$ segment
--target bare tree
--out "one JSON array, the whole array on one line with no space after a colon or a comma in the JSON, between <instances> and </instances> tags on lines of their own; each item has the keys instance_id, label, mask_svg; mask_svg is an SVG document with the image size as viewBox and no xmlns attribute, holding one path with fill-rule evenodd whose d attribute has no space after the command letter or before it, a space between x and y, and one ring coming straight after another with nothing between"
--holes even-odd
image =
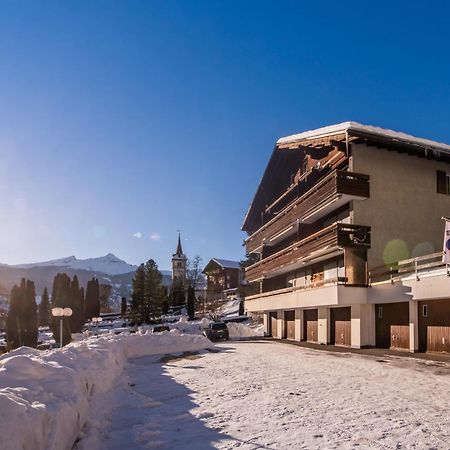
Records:
<instances>
[{"instance_id":1,"label":"bare tree","mask_svg":"<svg viewBox=\"0 0 450 450\"><path fill-rule=\"evenodd\" d=\"M187 279L190 287L191 287L195 290L196 287L199 280L203 279L201 264L202 266L202 259L198 254L192 259L187 260Z\"/></svg>"}]
</instances>

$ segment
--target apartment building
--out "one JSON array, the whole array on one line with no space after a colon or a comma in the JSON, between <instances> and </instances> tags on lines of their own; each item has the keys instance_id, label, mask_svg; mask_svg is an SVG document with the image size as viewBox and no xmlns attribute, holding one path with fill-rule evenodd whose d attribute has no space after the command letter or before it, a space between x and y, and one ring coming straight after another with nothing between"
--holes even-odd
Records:
<instances>
[{"instance_id":1,"label":"apartment building","mask_svg":"<svg viewBox=\"0 0 450 450\"><path fill-rule=\"evenodd\" d=\"M248 233L245 243L247 252L259 254L259 261L245 269L247 282L259 284L259 293L246 298L245 307L248 312L263 312L267 333L275 337L356 347L377 346L410 350L450 351L450 279L447 268L441 262L444 224L441 217L450 216L450 146L398 132L351 122L346 122L278 139L241 229Z\"/></svg>"}]
</instances>

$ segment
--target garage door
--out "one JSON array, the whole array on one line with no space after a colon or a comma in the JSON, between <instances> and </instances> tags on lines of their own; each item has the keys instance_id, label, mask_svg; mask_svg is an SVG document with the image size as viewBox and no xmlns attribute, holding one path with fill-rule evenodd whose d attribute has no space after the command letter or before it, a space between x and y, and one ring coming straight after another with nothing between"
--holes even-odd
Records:
<instances>
[{"instance_id":1,"label":"garage door","mask_svg":"<svg viewBox=\"0 0 450 450\"><path fill-rule=\"evenodd\" d=\"M295 340L295 312L293 311L285 311L284 316L285 320L284 337L287 339Z\"/></svg>"},{"instance_id":2,"label":"garage door","mask_svg":"<svg viewBox=\"0 0 450 450\"><path fill-rule=\"evenodd\" d=\"M312 309L310 310L304 310L304 339L308 341L314 342L318 342L318 309Z\"/></svg>"},{"instance_id":3,"label":"garage door","mask_svg":"<svg viewBox=\"0 0 450 450\"><path fill-rule=\"evenodd\" d=\"M419 302L419 351L442 352L450 353L450 299L441 300L425 301Z\"/></svg>"},{"instance_id":4,"label":"garage door","mask_svg":"<svg viewBox=\"0 0 450 450\"><path fill-rule=\"evenodd\" d=\"M381 348L404 349L409 349L409 306L408 302L400 302L402 303L378 304L376 306L376 346Z\"/></svg>"},{"instance_id":5,"label":"garage door","mask_svg":"<svg viewBox=\"0 0 450 450\"><path fill-rule=\"evenodd\" d=\"M277 337L277 312L272 312L269 314L270 322L270 335L273 337Z\"/></svg>"},{"instance_id":6,"label":"garage door","mask_svg":"<svg viewBox=\"0 0 450 450\"><path fill-rule=\"evenodd\" d=\"M331 326L330 331L331 343L337 345L351 346L351 307L346 307L344 308L331 308Z\"/></svg>"}]
</instances>

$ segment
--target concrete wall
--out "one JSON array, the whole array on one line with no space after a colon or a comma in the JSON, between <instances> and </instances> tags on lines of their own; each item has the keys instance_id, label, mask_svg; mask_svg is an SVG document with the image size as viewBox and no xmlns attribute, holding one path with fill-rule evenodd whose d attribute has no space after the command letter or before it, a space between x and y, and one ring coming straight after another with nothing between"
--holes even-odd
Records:
<instances>
[{"instance_id":1,"label":"concrete wall","mask_svg":"<svg viewBox=\"0 0 450 450\"><path fill-rule=\"evenodd\" d=\"M367 304L362 304L360 305L355 305L351 307L351 345L353 348L370 347L375 346L375 305Z\"/></svg>"},{"instance_id":2,"label":"concrete wall","mask_svg":"<svg viewBox=\"0 0 450 450\"><path fill-rule=\"evenodd\" d=\"M332 285L319 288L314 288L306 290L298 290L291 292L274 295L257 297L257 298L245 300L245 311L252 312L274 310L284 310L300 308L306 308L322 306L348 306L361 303L367 303L368 289L364 287L349 287L341 285Z\"/></svg>"},{"instance_id":3,"label":"concrete wall","mask_svg":"<svg viewBox=\"0 0 450 450\"><path fill-rule=\"evenodd\" d=\"M450 171L450 165L374 147L368 147L364 144L353 144L352 149L352 157L351 170L370 175L370 199L353 202L353 223L371 226L372 247L368 252L369 268L385 264L383 254L390 249L389 255L392 261L442 251L444 226L441 216L450 216L450 196L437 193L436 182L436 170ZM402 240L406 244L396 243L387 244L396 239Z\"/></svg>"}]
</instances>

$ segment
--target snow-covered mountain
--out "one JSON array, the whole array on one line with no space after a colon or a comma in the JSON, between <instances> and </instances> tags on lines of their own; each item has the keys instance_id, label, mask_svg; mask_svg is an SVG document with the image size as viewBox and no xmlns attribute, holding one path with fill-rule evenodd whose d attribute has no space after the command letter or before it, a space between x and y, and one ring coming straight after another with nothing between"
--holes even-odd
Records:
<instances>
[{"instance_id":1,"label":"snow-covered mountain","mask_svg":"<svg viewBox=\"0 0 450 450\"><path fill-rule=\"evenodd\" d=\"M71 277L77 275L81 286L86 287L87 282L95 276L101 284L111 285L110 305L116 309L120 308L120 297L126 297L130 300L131 294L132 280L137 266L128 263L110 253L102 257L83 259L79 259L74 256L41 262L14 265L0 264L0 295L7 295L14 284L19 284L22 277L35 281L36 293L40 295L46 286L51 292L53 281L56 274L65 272ZM166 286L171 286L171 271L161 270L163 277L162 283Z\"/></svg>"},{"instance_id":2,"label":"snow-covered mountain","mask_svg":"<svg viewBox=\"0 0 450 450\"><path fill-rule=\"evenodd\" d=\"M84 270L92 272L98 272L113 276L133 272L136 270L137 266L128 263L109 252L107 255L101 257L84 259L79 259L74 256L41 262L22 264L11 266L12 267L22 269L28 269L36 267L62 267L77 270Z\"/></svg>"}]
</instances>

